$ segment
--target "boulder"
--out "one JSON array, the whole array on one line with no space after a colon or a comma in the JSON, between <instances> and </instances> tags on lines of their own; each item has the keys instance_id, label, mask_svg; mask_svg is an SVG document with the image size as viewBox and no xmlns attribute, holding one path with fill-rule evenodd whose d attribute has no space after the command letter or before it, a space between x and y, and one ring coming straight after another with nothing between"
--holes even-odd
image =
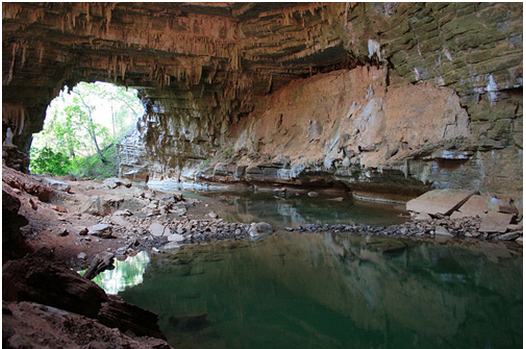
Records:
<instances>
[{"instance_id":1,"label":"boulder","mask_svg":"<svg viewBox=\"0 0 526 349\"><path fill-rule=\"evenodd\" d=\"M101 252L96 255L93 259L89 267L83 275L84 278L88 279L92 279L99 274L104 271L108 269L114 269L113 260L114 262L114 254L109 252Z\"/></svg>"},{"instance_id":2,"label":"boulder","mask_svg":"<svg viewBox=\"0 0 526 349\"><path fill-rule=\"evenodd\" d=\"M37 254L27 255L23 259L11 260L4 264L2 274L10 279L15 287L19 301L30 301L48 305L80 314L92 318L96 318L102 303L108 300L107 296L103 290L95 283L82 277L68 267L41 257Z\"/></svg>"},{"instance_id":3,"label":"boulder","mask_svg":"<svg viewBox=\"0 0 526 349\"><path fill-rule=\"evenodd\" d=\"M428 192L415 199L408 201L406 205L406 210L421 213L423 212L432 215L448 215L467 201L472 196L472 192L460 190L446 189L436 189Z\"/></svg>"},{"instance_id":4,"label":"boulder","mask_svg":"<svg viewBox=\"0 0 526 349\"><path fill-rule=\"evenodd\" d=\"M22 236L20 232L20 228L28 224L28 220L23 216L18 213L21 203L17 197L10 194L4 189L2 191L2 240L3 244L8 244L14 247L22 242Z\"/></svg>"},{"instance_id":5,"label":"boulder","mask_svg":"<svg viewBox=\"0 0 526 349\"><path fill-rule=\"evenodd\" d=\"M103 185L108 188L110 189L114 189L118 187L121 183L121 181L117 178L108 178L104 180Z\"/></svg>"},{"instance_id":6,"label":"boulder","mask_svg":"<svg viewBox=\"0 0 526 349\"><path fill-rule=\"evenodd\" d=\"M266 234L270 233L274 231L273 227L268 223L264 222L260 222L258 223L252 223L249 229L249 232L250 236L256 236L260 234Z\"/></svg>"},{"instance_id":7,"label":"boulder","mask_svg":"<svg viewBox=\"0 0 526 349\"><path fill-rule=\"evenodd\" d=\"M103 223L99 223L91 226L88 229L88 233L91 235L97 236L103 238L111 238L113 233L112 227L108 224Z\"/></svg>"},{"instance_id":8,"label":"boulder","mask_svg":"<svg viewBox=\"0 0 526 349\"><path fill-rule=\"evenodd\" d=\"M165 233L166 227L159 223L155 222L151 224L149 230L151 235L158 237L161 237Z\"/></svg>"},{"instance_id":9,"label":"boulder","mask_svg":"<svg viewBox=\"0 0 526 349\"><path fill-rule=\"evenodd\" d=\"M158 324L158 316L151 312L126 302L121 297L114 295L110 295L108 301L103 303L98 314L98 318L101 323L111 328L119 328L124 333L129 330L133 331L133 333L139 336L147 336L164 339L167 339L160 330Z\"/></svg>"},{"instance_id":10,"label":"boulder","mask_svg":"<svg viewBox=\"0 0 526 349\"><path fill-rule=\"evenodd\" d=\"M499 236L498 239L502 241L510 241L515 240L522 235L518 232L511 232Z\"/></svg>"},{"instance_id":11,"label":"boulder","mask_svg":"<svg viewBox=\"0 0 526 349\"><path fill-rule=\"evenodd\" d=\"M42 180L42 183L56 190L62 191L64 192L68 192L71 190L71 186L68 184L64 182L44 177Z\"/></svg>"},{"instance_id":12,"label":"boulder","mask_svg":"<svg viewBox=\"0 0 526 349\"><path fill-rule=\"evenodd\" d=\"M505 233L514 215L491 211L483 216L480 226L479 231L481 232L494 233L498 232L499 233Z\"/></svg>"},{"instance_id":13,"label":"boulder","mask_svg":"<svg viewBox=\"0 0 526 349\"><path fill-rule=\"evenodd\" d=\"M86 213L91 214L97 216L105 216L111 213L111 209L108 203L104 200L99 197L89 198L81 207L80 210L81 213Z\"/></svg>"},{"instance_id":14,"label":"boulder","mask_svg":"<svg viewBox=\"0 0 526 349\"><path fill-rule=\"evenodd\" d=\"M88 348L92 349L113 348L142 349L151 348L164 349L172 348L162 339L144 336L138 337L130 333L125 334L115 328L110 328L101 324L98 320L93 319L77 314L53 307L31 302L9 303L4 304L2 321L3 339L3 348Z\"/></svg>"}]
</instances>

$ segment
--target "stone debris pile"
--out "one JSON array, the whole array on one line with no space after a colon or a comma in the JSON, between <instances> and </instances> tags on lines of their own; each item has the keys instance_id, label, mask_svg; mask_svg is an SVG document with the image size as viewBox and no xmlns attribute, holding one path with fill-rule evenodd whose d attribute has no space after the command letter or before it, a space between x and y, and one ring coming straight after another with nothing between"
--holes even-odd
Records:
<instances>
[{"instance_id":1,"label":"stone debris pile","mask_svg":"<svg viewBox=\"0 0 526 349\"><path fill-rule=\"evenodd\" d=\"M294 229L289 227L285 229L290 232L309 233L320 233L324 232L337 233L367 234L383 236L422 238L434 238L444 240L455 238L475 238L496 241L513 241L522 244L523 232L522 198L493 197L488 195L476 195L469 192L457 190L434 190L406 203L413 218L402 224L385 227L361 225L329 224L322 225L314 224L301 225Z\"/></svg>"},{"instance_id":2,"label":"stone debris pile","mask_svg":"<svg viewBox=\"0 0 526 349\"><path fill-rule=\"evenodd\" d=\"M438 189L426 193L419 197L409 201L406 206L408 211L412 213L414 219L421 222L420 225L431 224L436 226L435 234L450 237L461 235L467 237L477 237L481 236L485 239L496 239L505 241L518 240L517 242L522 243L523 227L523 208L522 197L493 196L488 194L476 194L470 191Z\"/></svg>"}]
</instances>

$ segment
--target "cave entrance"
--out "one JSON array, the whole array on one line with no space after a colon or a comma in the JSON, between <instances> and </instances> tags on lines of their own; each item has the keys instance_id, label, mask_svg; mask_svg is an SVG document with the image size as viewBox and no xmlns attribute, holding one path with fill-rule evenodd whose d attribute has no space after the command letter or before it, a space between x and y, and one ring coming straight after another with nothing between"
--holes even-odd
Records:
<instances>
[{"instance_id":1,"label":"cave entrance","mask_svg":"<svg viewBox=\"0 0 526 349\"><path fill-rule=\"evenodd\" d=\"M73 175L77 177L102 178L112 177L118 175L119 159L116 145L134 126L138 118L144 114L144 108L138 96L137 90L118 86L109 83L101 82L90 83L81 82L71 89L66 86L50 104L47 109L43 129L40 133L34 134L30 150L30 173L57 175Z\"/></svg>"}]
</instances>

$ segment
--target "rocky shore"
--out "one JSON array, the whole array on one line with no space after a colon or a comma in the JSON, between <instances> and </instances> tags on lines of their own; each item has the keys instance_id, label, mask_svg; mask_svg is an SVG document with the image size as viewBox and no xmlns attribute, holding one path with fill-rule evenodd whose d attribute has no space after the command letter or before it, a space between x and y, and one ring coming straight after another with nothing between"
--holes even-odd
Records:
<instances>
[{"instance_id":1,"label":"rocky shore","mask_svg":"<svg viewBox=\"0 0 526 349\"><path fill-rule=\"evenodd\" d=\"M407 203L407 209L413 216L404 223L385 227L349 224L304 224L293 227L273 226L264 222L250 224L229 222L219 217L223 209L220 202L197 197L191 194L157 192L130 182L113 179L105 181L85 181L66 178L48 178L28 175L3 167L3 173L3 281L4 317L10 347L16 348L43 342L53 347L54 342L73 347L95 340L100 343L109 343L103 338L110 338L123 347L140 348L152 347L167 348L158 329L155 315L106 294L91 281L78 275L74 270L84 269L91 265L92 276L110 266L114 258L123 259L144 250L154 253L175 253L184 245L213 243L225 240L231 241L262 238L274 234L290 234L333 233L393 237L380 248L385 252L406 248L403 239L431 241L453 244L469 241L494 243L505 255L522 253L523 230L522 197L500 197L460 191L432 191ZM55 335L42 337L29 329L33 326L56 328ZM97 294L96 307L89 307L88 292ZM74 308L82 303L95 312L89 314ZM89 322L94 330L86 334L80 328ZM35 256L34 252L44 248L45 256ZM147 331L141 321L149 317ZM121 329L120 335L109 327ZM133 322L122 321L133 317ZM46 289L49 285L60 286ZM73 333L82 333L81 338Z\"/></svg>"}]
</instances>

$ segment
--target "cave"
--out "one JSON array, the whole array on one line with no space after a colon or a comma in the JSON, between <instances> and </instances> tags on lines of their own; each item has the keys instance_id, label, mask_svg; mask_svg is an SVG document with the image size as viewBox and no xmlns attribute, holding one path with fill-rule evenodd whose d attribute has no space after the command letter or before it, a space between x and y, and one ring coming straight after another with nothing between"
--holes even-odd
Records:
<instances>
[{"instance_id":1,"label":"cave","mask_svg":"<svg viewBox=\"0 0 526 349\"><path fill-rule=\"evenodd\" d=\"M512 244L512 255L522 255L522 169L523 9L518 3L153 3L3 3L2 135L3 149L3 213L11 222L3 224L4 260L18 258L39 248L39 234L52 231L52 242L67 235L85 238L68 222L69 209L61 207L85 190L80 179L64 192L29 171L32 136L42 130L47 107L66 85L70 89L80 82L105 82L136 89L145 111L131 132L117 145L120 159L119 176L105 190L130 186L145 189L128 201L112 200L99 216L134 208L133 200L153 201L157 190L220 186L272 192L282 200L293 200L295 195L316 192L336 193L329 206L348 198L405 205L410 200L441 191L463 196L454 207L420 216L444 227L449 216L465 219L461 206L485 201L485 211L474 220L446 227L461 236ZM185 199L177 194L150 210L184 214L198 205L190 197L179 207ZM207 313L171 317L172 325L190 324L200 332L214 326ZM100 323L108 323L122 302L99 294ZM79 245L67 252L63 247L51 248L61 259L78 261ZM156 230L150 226L148 248L159 248ZM435 237L444 231L433 226L421 233ZM258 229L239 226L236 230L256 235ZM347 261L357 257L347 250L338 260ZM384 247L381 253L398 253L401 249ZM127 308L128 315L140 318L140 311ZM389 228L380 234L390 235L403 228ZM148 333L163 339L154 325ZM301 233L319 229L300 225ZM70 219L82 220L86 212ZM99 224L119 224L102 219ZM484 219L496 226L488 229ZM324 231L341 232L344 227Z\"/></svg>"}]
</instances>

